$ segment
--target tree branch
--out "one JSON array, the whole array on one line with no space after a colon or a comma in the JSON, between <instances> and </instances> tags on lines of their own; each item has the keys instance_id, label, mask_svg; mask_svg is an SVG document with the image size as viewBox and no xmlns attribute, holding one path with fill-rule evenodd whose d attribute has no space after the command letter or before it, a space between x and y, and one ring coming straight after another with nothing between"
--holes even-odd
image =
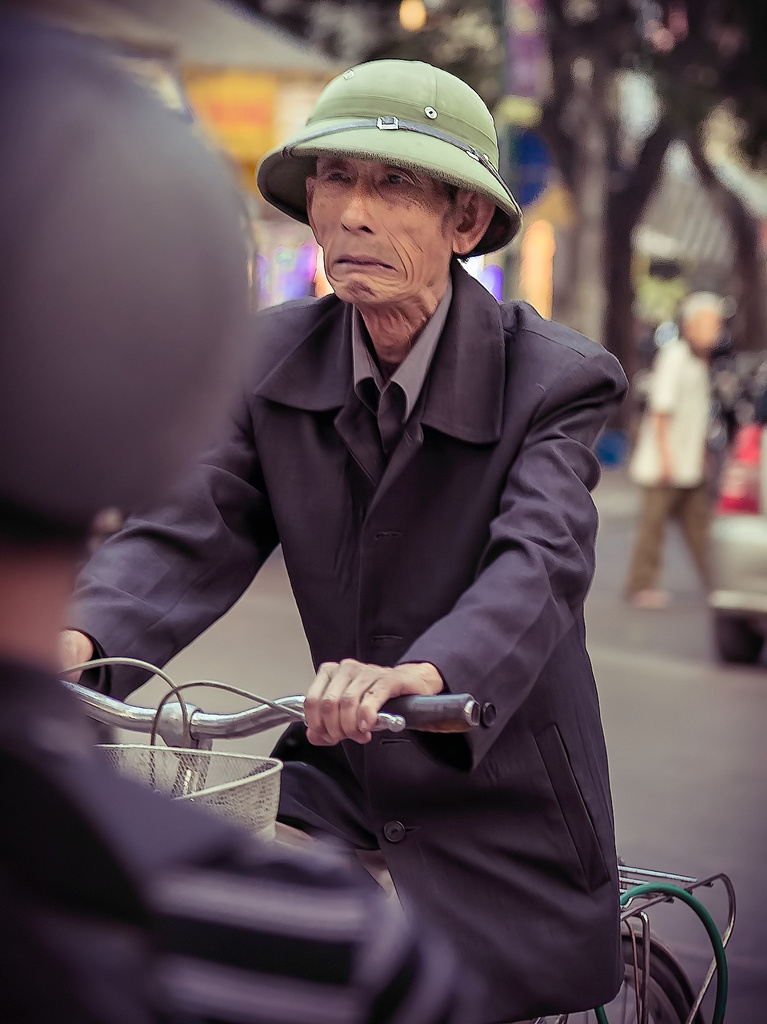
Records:
<instances>
[{"instance_id":1,"label":"tree branch","mask_svg":"<svg viewBox=\"0 0 767 1024\"><path fill-rule=\"evenodd\" d=\"M741 196L726 185L716 174L704 150L699 133L695 133L688 143L693 163L710 195L726 219L732 232L735 246L735 268L739 284L738 309L736 321L738 348L756 348L761 346L765 328L765 312L763 300L763 278L759 250L758 232L755 219Z\"/></svg>"},{"instance_id":2,"label":"tree branch","mask_svg":"<svg viewBox=\"0 0 767 1024\"><path fill-rule=\"evenodd\" d=\"M652 193L656 186L666 152L674 136L669 120L664 115L644 143L634 166L627 176L621 188L610 193L610 217L618 213L629 232L637 224Z\"/></svg>"}]
</instances>

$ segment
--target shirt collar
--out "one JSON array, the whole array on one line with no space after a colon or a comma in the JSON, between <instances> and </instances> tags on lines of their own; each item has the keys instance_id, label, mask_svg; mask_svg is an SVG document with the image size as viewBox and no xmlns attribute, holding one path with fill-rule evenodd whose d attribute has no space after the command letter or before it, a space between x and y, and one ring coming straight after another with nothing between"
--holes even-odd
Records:
<instances>
[{"instance_id":1,"label":"shirt collar","mask_svg":"<svg viewBox=\"0 0 767 1024\"><path fill-rule=\"evenodd\" d=\"M448 316L429 371L430 381L421 419L422 424L473 445L499 441L503 422L508 348L514 346L518 334L547 336L551 328L526 303L515 303L502 307L483 285L456 263L452 269L453 296ZM259 314L263 343L255 347L267 367L274 348L285 345L286 324L298 321L294 342L287 353L262 376L264 369L254 369L253 398L264 399L295 409L316 412L342 409L354 393L351 336L353 307L332 294L318 300Z\"/></svg>"},{"instance_id":2,"label":"shirt collar","mask_svg":"<svg viewBox=\"0 0 767 1024\"><path fill-rule=\"evenodd\" d=\"M364 402L362 382L369 379L373 381L380 394L394 382L401 388L405 398L405 409L404 420L408 419L419 397L448 316L453 292L452 277L448 277L447 288L434 313L423 328L409 353L388 381L384 381L366 341L367 332L360 312L354 307L351 320L351 335L354 389Z\"/></svg>"}]
</instances>

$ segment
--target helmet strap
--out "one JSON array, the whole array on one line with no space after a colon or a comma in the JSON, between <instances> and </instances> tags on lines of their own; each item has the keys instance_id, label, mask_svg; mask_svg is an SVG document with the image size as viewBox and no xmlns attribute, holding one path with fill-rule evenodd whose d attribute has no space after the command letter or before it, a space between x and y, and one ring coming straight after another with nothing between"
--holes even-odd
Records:
<instances>
[{"instance_id":1,"label":"helmet strap","mask_svg":"<svg viewBox=\"0 0 767 1024\"><path fill-rule=\"evenodd\" d=\"M341 126L317 129L303 136L300 141L300 145L333 135L352 130L375 128L381 131L400 131L413 132L433 138L451 145L460 150L479 163L487 170L511 197L508 187L488 155L479 151L446 132L433 126L405 120L390 116L382 116L377 118L367 118L350 121ZM285 146L282 152L284 159L303 155L290 146Z\"/></svg>"}]
</instances>

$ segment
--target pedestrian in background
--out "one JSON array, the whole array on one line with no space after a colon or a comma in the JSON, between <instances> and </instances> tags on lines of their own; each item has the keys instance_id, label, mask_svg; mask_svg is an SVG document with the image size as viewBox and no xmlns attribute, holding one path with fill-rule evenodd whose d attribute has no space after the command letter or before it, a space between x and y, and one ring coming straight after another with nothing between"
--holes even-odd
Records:
<instances>
[{"instance_id":1,"label":"pedestrian in background","mask_svg":"<svg viewBox=\"0 0 767 1024\"><path fill-rule=\"evenodd\" d=\"M678 520L704 587L708 588L708 542L709 498L707 488L707 444L709 433L711 396L709 361L722 331L725 308L724 300L713 292L697 292L688 296L681 305L681 335L664 346L659 352L649 381L646 406L629 470L630 478L644 489L644 499L627 582L627 598L640 608L665 608L670 600L670 594L657 588L666 523L672 517Z\"/></svg>"}]
</instances>

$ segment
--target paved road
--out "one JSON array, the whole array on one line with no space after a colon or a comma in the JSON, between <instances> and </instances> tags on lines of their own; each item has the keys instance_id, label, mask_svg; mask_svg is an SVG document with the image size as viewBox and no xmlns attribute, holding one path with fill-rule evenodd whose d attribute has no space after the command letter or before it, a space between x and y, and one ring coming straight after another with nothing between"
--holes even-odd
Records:
<instances>
[{"instance_id":1,"label":"paved road","mask_svg":"<svg viewBox=\"0 0 767 1024\"><path fill-rule=\"evenodd\" d=\"M667 612L638 611L625 606L620 596L635 523L636 495L621 477L607 473L596 494L602 515L597 576L587 606L589 645L599 686L611 764L619 851L627 862L702 876L725 870L733 879L739 899L738 920L730 948L731 986L728 1020L736 1024L763 1024L767 1019L767 874L763 860L767 851L767 745L767 668L723 668L712 660L707 611L677 530L670 531L663 583L673 593L674 603ZM681 907L665 908L664 934L675 939L692 972L701 970L704 946L700 928Z\"/></svg>"},{"instance_id":2,"label":"paved road","mask_svg":"<svg viewBox=\"0 0 767 1024\"><path fill-rule=\"evenodd\" d=\"M767 1019L767 872L761 861L767 851L767 743L767 668L724 669L711 662L706 610L679 538L671 535L664 580L676 599L667 612L635 611L621 601L621 589L634 523L636 496L620 474L607 473L596 495L602 517L597 576L587 606L590 649L599 685L611 764L619 850L626 862L701 876L724 870L734 879L739 897L739 916L730 956L732 974L729 1020L733 1024L763 1024ZM310 660L280 558L275 556L233 610L171 664L178 679L217 678L272 696L301 691L311 676ZM682 906L660 908L664 918L659 927L695 975L704 968L704 950L700 927ZM233 749L267 753L275 733L235 744ZM232 709L237 698L219 695L204 698L207 708ZM152 699L161 689L152 682L133 700Z\"/></svg>"}]
</instances>

